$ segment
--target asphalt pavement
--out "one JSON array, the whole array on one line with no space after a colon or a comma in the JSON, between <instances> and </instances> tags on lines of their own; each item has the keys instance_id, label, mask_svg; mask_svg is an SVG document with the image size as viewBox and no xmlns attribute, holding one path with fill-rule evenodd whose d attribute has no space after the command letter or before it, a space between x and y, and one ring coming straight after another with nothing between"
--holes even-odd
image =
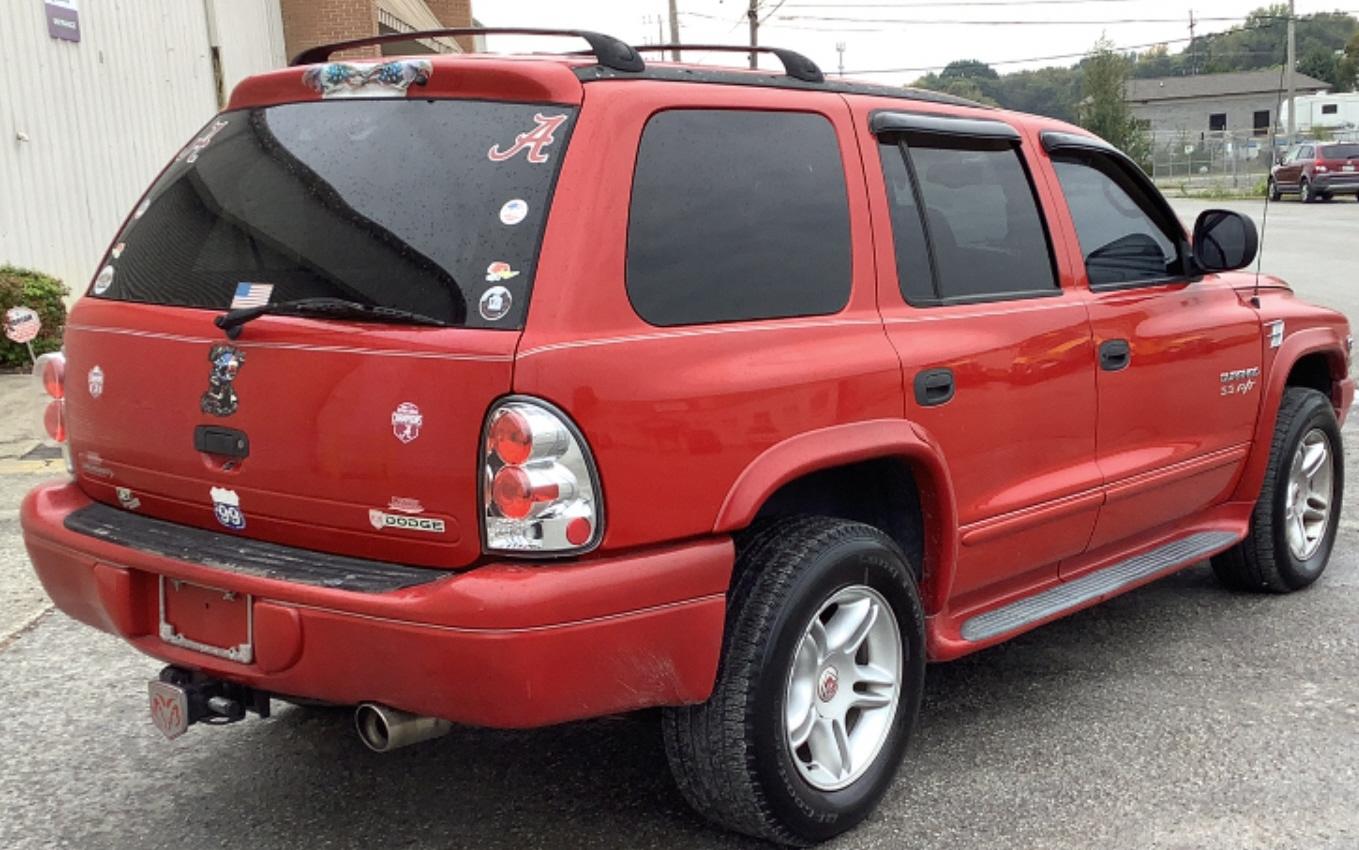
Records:
<instances>
[{"instance_id":1,"label":"asphalt pavement","mask_svg":"<svg viewBox=\"0 0 1359 850\"><path fill-rule=\"evenodd\" d=\"M1355 850L1359 840L1359 509L1346 509L1330 568L1314 588L1285 597L1233 594L1219 588L1205 564L957 662L930 667L922 720L896 785L871 821L828 847L976 850L983 848L1164 848L1176 850ZM220 728L196 727L175 742L165 742L147 721L145 683L160 667L117 641L49 610L21 549L16 508L22 492L60 464L34 454L29 428L38 407L14 377L0 376L0 844L0 848L516 848L737 848L757 844L710 828L687 810L668 777L654 712L528 732L458 729L449 737L385 755L370 754L356 739L348 712L277 705L275 717ZM1359 315L1353 261L1359 206L1352 198L1327 205L1271 204L1263 268L1289 278L1303 297ZM1175 202L1186 219L1207 206L1230 206L1259 215L1260 204ZM1358 423L1345 429L1348 457L1359 457Z\"/></svg>"}]
</instances>

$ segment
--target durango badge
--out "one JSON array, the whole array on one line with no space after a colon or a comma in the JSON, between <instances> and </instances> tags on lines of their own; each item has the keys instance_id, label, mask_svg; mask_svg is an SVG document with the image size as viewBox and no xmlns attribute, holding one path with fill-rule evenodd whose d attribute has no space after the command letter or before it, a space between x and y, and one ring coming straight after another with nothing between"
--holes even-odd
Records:
<instances>
[{"instance_id":1,"label":"durango badge","mask_svg":"<svg viewBox=\"0 0 1359 850\"><path fill-rule=\"evenodd\" d=\"M410 443L418 437L423 423L423 417L418 407L412 402L402 402L392 413L391 420L394 436L403 443Z\"/></svg>"},{"instance_id":2,"label":"durango badge","mask_svg":"<svg viewBox=\"0 0 1359 850\"><path fill-rule=\"evenodd\" d=\"M235 413L238 407L238 397L232 384L245 360L245 354L233 346L219 344L213 346L208 353L211 366L209 389L201 396L200 407L203 413L220 417L226 417Z\"/></svg>"}]
</instances>

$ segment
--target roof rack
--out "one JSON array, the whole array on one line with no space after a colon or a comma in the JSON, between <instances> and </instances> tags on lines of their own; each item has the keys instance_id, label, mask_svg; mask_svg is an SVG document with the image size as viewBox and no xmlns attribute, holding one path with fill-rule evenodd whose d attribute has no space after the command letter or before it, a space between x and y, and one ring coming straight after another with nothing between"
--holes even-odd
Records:
<instances>
[{"instance_id":1,"label":"roof rack","mask_svg":"<svg viewBox=\"0 0 1359 850\"><path fill-rule=\"evenodd\" d=\"M659 45L635 45L631 48L638 52L686 50L686 51L753 53L773 54L782 62L786 75L805 82L820 83L826 81L823 72L813 61L798 52L782 48L759 46L685 44L661 44Z\"/></svg>"},{"instance_id":2,"label":"roof rack","mask_svg":"<svg viewBox=\"0 0 1359 850\"><path fill-rule=\"evenodd\" d=\"M373 36L320 45L309 48L296 55L290 62L292 66L325 62L333 52L354 48L420 39L457 36L503 35L575 36L587 42L599 65L618 71L639 72L645 69L645 64L636 50L619 39L593 31L526 28L490 28L472 27L414 31Z\"/></svg>"}]
</instances>

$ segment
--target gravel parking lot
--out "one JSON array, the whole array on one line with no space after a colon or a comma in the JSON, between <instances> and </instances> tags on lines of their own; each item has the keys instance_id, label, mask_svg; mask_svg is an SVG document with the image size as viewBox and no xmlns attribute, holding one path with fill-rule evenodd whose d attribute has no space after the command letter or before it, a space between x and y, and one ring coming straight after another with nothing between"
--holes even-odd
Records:
<instances>
[{"instance_id":1,"label":"gravel parking lot","mask_svg":"<svg viewBox=\"0 0 1359 850\"><path fill-rule=\"evenodd\" d=\"M1354 850L1359 838L1359 511L1346 511L1330 569L1312 590L1281 598L1235 595L1219 589L1205 564L962 661L930 668L922 722L897 784L873 819L831 847L992 848L1178 848ZM653 713L517 734L462 729L440 740L382 756L368 752L355 737L348 712L280 706L273 719L220 728L196 727L175 742L165 742L146 719L144 684L160 667L118 642L47 610L18 538L17 505L22 493L45 473L44 460L22 457L32 446L13 377L0 379L0 738L6 748L0 779L0 848L368 847L754 847L706 826L688 811L669 779ZM1350 198L1328 204L1281 203L1270 207L1263 267L1290 280L1303 296L1359 317L1352 246L1359 231L1359 203ZM1186 220L1209 205L1236 207L1259 218L1261 203L1176 202ZM1345 429L1351 482L1359 449L1354 424Z\"/></svg>"}]
</instances>

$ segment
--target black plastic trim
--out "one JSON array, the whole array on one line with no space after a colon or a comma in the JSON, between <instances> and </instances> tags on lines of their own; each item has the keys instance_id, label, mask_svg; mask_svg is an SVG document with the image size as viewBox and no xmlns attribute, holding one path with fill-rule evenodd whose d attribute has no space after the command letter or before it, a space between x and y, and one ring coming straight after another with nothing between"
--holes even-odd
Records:
<instances>
[{"instance_id":1,"label":"black plastic trim","mask_svg":"<svg viewBox=\"0 0 1359 850\"><path fill-rule=\"evenodd\" d=\"M476 36L506 34L517 35L568 36L580 37L589 44L591 52L601 66L622 72L635 73L645 69L645 63L633 48L615 37L588 30L531 28L471 27L467 28L452 28L385 34L320 45L305 50L295 56L289 64L294 66L327 61L332 53L351 48L409 41L419 39L469 35Z\"/></svg>"},{"instance_id":2,"label":"black plastic trim","mask_svg":"<svg viewBox=\"0 0 1359 850\"><path fill-rule=\"evenodd\" d=\"M1131 364L1131 346L1127 339L1110 339L1101 343L1098 349L1100 368L1105 371L1120 371L1126 369Z\"/></svg>"},{"instance_id":3,"label":"black plastic trim","mask_svg":"<svg viewBox=\"0 0 1359 850\"><path fill-rule=\"evenodd\" d=\"M875 135L896 132L902 132L995 139L1019 142L1022 136L1013 126L1002 121L990 119L967 118L918 113L890 111L877 111L870 116L870 129Z\"/></svg>"},{"instance_id":4,"label":"black plastic trim","mask_svg":"<svg viewBox=\"0 0 1359 850\"><path fill-rule=\"evenodd\" d=\"M354 558L276 544L169 522L94 503L67 515L64 524L68 530L114 544L192 564L244 575L363 593L381 593L428 583L451 576L449 571Z\"/></svg>"},{"instance_id":5,"label":"black plastic trim","mask_svg":"<svg viewBox=\"0 0 1359 850\"><path fill-rule=\"evenodd\" d=\"M1045 130L1040 135L1044 150L1050 153L1064 149L1083 149L1115 154L1123 158L1128 159L1126 155L1116 147L1100 138L1061 131Z\"/></svg>"},{"instance_id":6,"label":"black plastic trim","mask_svg":"<svg viewBox=\"0 0 1359 850\"><path fill-rule=\"evenodd\" d=\"M243 459L249 456L249 437L244 431L221 426L199 425L194 430L194 446L197 451L208 454L239 459Z\"/></svg>"},{"instance_id":7,"label":"black plastic trim","mask_svg":"<svg viewBox=\"0 0 1359 850\"><path fill-rule=\"evenodd\" d=\"M917 403L922 406L938 406L951 401L955 394L956 386L953 370L946 368L936 368L922 371L916 374L914 381L914 394Z\"/></svg>"}]
</instances>

